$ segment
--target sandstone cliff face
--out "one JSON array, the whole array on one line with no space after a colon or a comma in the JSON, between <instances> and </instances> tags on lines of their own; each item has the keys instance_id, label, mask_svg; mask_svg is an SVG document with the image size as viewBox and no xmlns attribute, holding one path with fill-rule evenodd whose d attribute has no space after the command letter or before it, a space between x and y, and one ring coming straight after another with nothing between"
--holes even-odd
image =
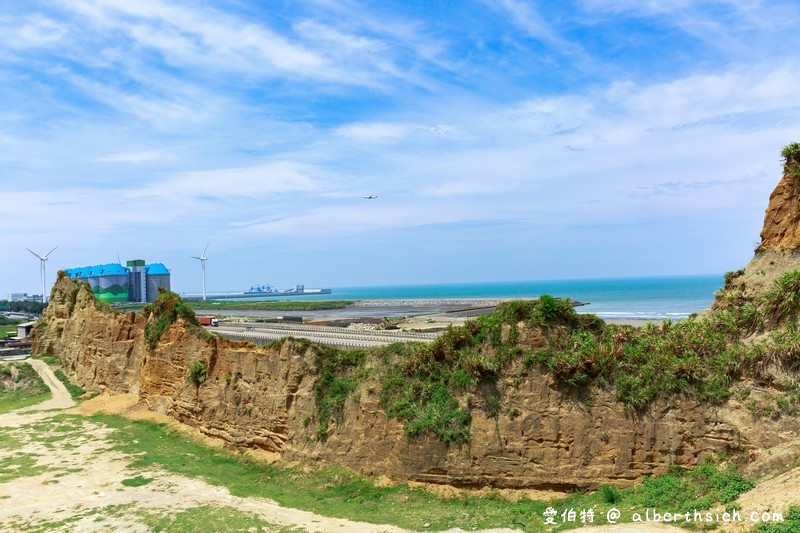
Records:
<instances>
[{"instance_id":1,"label":"sandstone cliff face","mask_svg":"<svg viewBox=\"0 0 800 533\"><path fill-rule=\"evenodd\" d=\"M330 429L324 442L315 438L317 411L313 389L320 375L317 365L317 347L288 341L270 348L216 338L205 338L190 331L180 320L167 329L154 349L144 340L145 318L141 314L117 313L97 303L87 287L61 276L54 287L51 302L35 330L34 351L55 353L64 360L76 382L86 389L134 393L151 408L234 444L279 452L287 459L335 461L365 474L383 474L397 479L505 487L596 487L602 484L624 485L674 465L693 465L708 453L736 453L777 444L799 429L795 421L755 419L736 400L717 408L685 398L654 405L641 415L627 413L610 391L595 390L590 402L577 391L562 389L550 377L535 370L523 374L516 369L496 382L503 400L503 409L496 421L473 409L469 444L444 444L432 436L408 438L401 423L385 414L379 403L380 383L368 377L346 401L341 422ZM207 380L199 386L187 379L190 365L199 360L208 365ZM368 366L381 362L368 359Z\"/></svg>"},{"instance_id":2,"label":"sandstone cliff face","mask_svg":"<svg viewBox=\"0 0 800 533\"><path fill-rule=\"evenodd\" d=\"M761 241L752 260L731 279L726 282L727 295L737 294L745 300L757 302L762 301L764 296L773 286L775 282L783 273L794 270L800 270L800 160L797 155L785 157L784 173L770 196L761 233ZM717 301L715 305L719 306L723 302Z\"/></svg>"},{"instance_id":3,"label":"sandstone cliff face","mask_svg":"<svg viewBox=\"0 0 800 533\"><path fill-rule=\"evenodd\" d=\"M758 251L792 251L800 248L800 184L797 177L797 162L791 159L787 159L783 176L771 195L765 216L764 224L761 234L761 243Z\"/></svg>"}]
</instances>

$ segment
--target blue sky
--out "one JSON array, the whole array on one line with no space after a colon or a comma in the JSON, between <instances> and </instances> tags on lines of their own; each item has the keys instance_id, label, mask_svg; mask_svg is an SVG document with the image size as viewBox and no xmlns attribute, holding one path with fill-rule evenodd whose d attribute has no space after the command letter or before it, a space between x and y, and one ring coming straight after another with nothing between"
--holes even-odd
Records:
<instances>
[{"instance_id":1,"label":"blue sky","mask_svg":"<svg viewBox=\"0 0 800 533\"><path fill-rule=\"evenodd\" d=\"M244 289L254 284L335 286L719 273L740 267L753 255L769 194L780 177L782 146L800 139L800 7L795 0L583 0L552 2L526 0L394 1L316 0L297 1L33 0L0 4L0 219L4 223L0 297L12 291L39 292L38 262L24 247L43 253L58 245L48 264L48 284L58 269L136 258L164 262L172 271L173 290L199 292L200 266L193 259L208 242L208 290Z\"/></svg>"}]
</instances>

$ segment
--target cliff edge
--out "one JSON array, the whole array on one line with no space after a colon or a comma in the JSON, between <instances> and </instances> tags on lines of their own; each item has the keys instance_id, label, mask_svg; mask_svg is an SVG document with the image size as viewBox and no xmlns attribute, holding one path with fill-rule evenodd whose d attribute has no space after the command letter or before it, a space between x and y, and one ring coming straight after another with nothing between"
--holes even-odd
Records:
<instances>
[{"instance_id":1,"label":"cliff edge","mask_svg":"<svg viewBox=\"0 0 800 533\"><path fill-rule=\"evenodd\" d=\"M496 313L448 330L436 342L345 351L288 338L262 347L212 336L198 325L193 313L175 294L166 291L140 313L120 313L96 301L89 287L61 273L52 291L50 304L34 329L34 352L58 355L74 381L88 391L111 391L136 395L145 406L235 445L270 450L290 460L321 460L344 465L364 474L386 475L396 479L461 485L521 488L594 488L604 484L623 486L676 465L693 466L709 455L724 456L759 469L753 460L796 439L800 426L800 334L796 325L800 310L800 262L797 255L800 196L787 172L770 200L761 248L746 269L726 275L726 286L709 312L692 320L641 327L610 325L591 315L578 315L568 302L543 295L538 302L510 302L499 306Z\"/></svg>"},{"instance_id":2,"label":"cliff edge","mask_svg":"<svg viewBox=\"0 0 800 533\"><path fill-rule=\"evenodd\" d=\"M784 172L782 177L770 197L761 234L761 242L756 252L760 253L771 251L797 251L800 247L800 144L794 143L785 147L782 154L784 161Z\"/></svg>"}]
</instances>

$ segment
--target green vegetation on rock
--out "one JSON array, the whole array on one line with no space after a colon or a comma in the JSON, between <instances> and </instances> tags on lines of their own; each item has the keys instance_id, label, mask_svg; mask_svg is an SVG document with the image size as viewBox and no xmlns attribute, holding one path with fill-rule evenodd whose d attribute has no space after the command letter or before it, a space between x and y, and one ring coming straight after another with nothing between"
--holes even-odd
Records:
<instances>
[{"instance_id":1,"label":"green vegetation on rock","mask_svg":"<svg viewBox=\"0 0 800 533\"><path fill-rule=\"evenodd\" d=\"M745 479L735 467L720 468L709 462L704 462L689 471L680 467L673 467L665 474L645 479L641 486L625 491L635 497L642 507L655 508L662 512L684 512L688 510L706 510L718 503L727 504L734 501L739 495L752 489L756 484L751 480Z\"/></svg>"},{"instance_id":2,"label":"green vegetation on rock","mask_svg":"<svg viewBox=\"0 0 800 533\"><path fill-rule=\"evenodd\" d=\"M534 370L550 375L566 391L571 389L590 399L593 387L613 391L617 399L632 411L644 411L656 400L688 395L705 402L719 403L731 397L733 384L743 377L761 378L770 365L793 371L800 371L800 330L796 322L800 301L800 273L790 271L777 281L775 293L767 296L766 303L740 302L689 320L639 326L606 324L594 315L577 314L568 301L544 295L537 301L512 301L500 305L495 313L451 328L430 344L397 344L369 350L365 356L353 357L330 347L319 353L324 374L318 379L318 437L327 433L332 403L321 398L335 397L339 406L366 376L362 366L374 359L369 378L380 382L380 404L387 414L403 422L408 436L430 434L447 443L467 443L474 409L480 409L493 419L504 413L501 379L532 379ZM797 413L800 394L786 394L776 400L777 406L769 415ZM778 317L783 325L755 342L744 340L768 321Z\"/></svg>"},{"instance_id":3,"label":"green vegetation on rock","mask_svg":"<svg viewBox=\"0 0 800 533\"><path fill-rule=\"evenodd\" d=\"M52 394L47 386L30 364L22 362L6 362L0 364L0 413L6 412L39 403L50 398Z\"/></svg>"},{"instance_id":4,"label":"green vegetation on rock","mask_svg":"<svg viewBox=\"0 0 800 533\"><path fill-rule=\"evenodd\" d=\"M792 184L797 185L800 177L800 143L794 142L784 147L781 154L784 161L784 172L787 178Z\"/></svg>"},{"instance_id":5,"label":"green vegetation on rock","mask_svg":"<svg viewBox=\"0 0 800 533\"><path fill-rule=\"evenodd\" d=\"M53 371L55 375L65 386L73 399L77 399L84 395L86 391L82 388L70 382L70 381L60 368Z\"/></svg>"},{"instance_id":6,"label":"green vegetation on rock","mask_svg":"<svg viewBox=\"0 0 800 533\"><path fill-rule=\"evenodd\" d=\"M770 316L777 322L778 322L791 315L796 315L800 309L800 271L795 271L784 272L775 282L773 289L765 295L767 302L767 309Z\"/></svg>"},{"instance_id":7,"label":"green vegetation on rock","mask_svg":"<svg viewBox=\"0 0 800 533\"><path fill-rule=\"evenodd\" d=\"M207 376L208 366L206 362L202 361L194 361L189 367L187 379L188 381L198 387L206 382Z\"/></svg>"},{"instance_id":8,"label":"green vegetation on rock","mask_svg":"<svg viewBox=\"0 0 800 533\"><path fill-rule=\"evenodd\" d=\"M757 533L800 533L800 505L791 505L783 515L783 522L765 523L760 523L757 528Z\"/></svg>"},{"instance_id":9,"label":"green vegetation on rock","mask_svg":"<svg viewBox=\"0 0 800 533\"><path fill-rule=\"evenodd\" d=\"M367 371L363 368L367 353L363 350L338 350L329 346L322 345L316 347L316 357L320 375L314 387L315 397L319 419L316 431L317 440L326 440L331 420L340 424L345 401L349 395L365 377Z\"/></svg>"},{"instance_id":10,"label":"green vegetation on rock","mask_svg":"<svg viewBox=\"0 0 800 533\"><path fill-rule=\"evenodd\" d=\"M175 293L159 287L159 294L154 303L143 308L142 312L148 320L145 326L145 337L150 347L155 349L162 334L180 318L186 325L188 329L202 334L203 330L198 321L193 310Z\"/></svg>"},{"instance_id":11,"label":"green vegetation on rock","mask_svg":"<svg viewBox=\"0 0 800 533\"><path fill-rule=\"evenodd\" d=\"M141 476L135 476L135 477L122 480L121 484L124 486L133 487L137 487L146 485L152 482L154 478L150 478Z\"/></svg>"}]
</instances>

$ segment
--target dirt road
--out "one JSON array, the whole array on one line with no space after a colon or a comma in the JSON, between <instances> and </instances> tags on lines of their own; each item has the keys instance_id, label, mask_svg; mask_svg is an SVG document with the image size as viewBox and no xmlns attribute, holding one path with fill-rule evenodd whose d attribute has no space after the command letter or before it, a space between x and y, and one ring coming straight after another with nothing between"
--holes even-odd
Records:
<instances>
[{"instance_id":1,"label":"dirt road","mask_svg":"<svg viewBox=\"0 0 800 533\"><path fill-rule=\"evenodd\" d=\"M72 407L75 403L65 386L55 375L51 369L44 361L36 359L29 359L25 361L32 366L42 378L52 392L52 398L40 404L18 410L17 412L24 412L34 410L39 410L60 409Z\"/></svg>"}]
</instances>

